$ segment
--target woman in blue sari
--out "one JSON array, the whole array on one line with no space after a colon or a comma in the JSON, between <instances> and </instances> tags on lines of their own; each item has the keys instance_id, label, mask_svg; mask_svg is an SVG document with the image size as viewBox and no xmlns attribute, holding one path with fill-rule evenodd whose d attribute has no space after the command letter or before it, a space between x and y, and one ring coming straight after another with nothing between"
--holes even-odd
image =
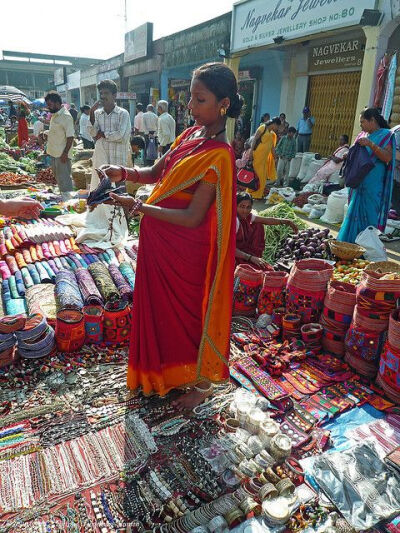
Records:
<instances>
[{"instance_id":1,"label":"woman in blue sari","mask_svg":"<svg viewBox=\"0 0 400 533\"><path fill-rule=\"evenodd\" d=\"M349 207L338 236L339 241L354 243L358 234L369 226L373 226L382 231L385 229L388 212L390 208L395 158L395 142L387 122L376 108L368 108L361 113L360 124L363 131L367 134L356 141L361 145L365 146L375 164L373 169L368 173L359 186L355 189L350 189L349 200Z\"/></svg>"}]
</instances>

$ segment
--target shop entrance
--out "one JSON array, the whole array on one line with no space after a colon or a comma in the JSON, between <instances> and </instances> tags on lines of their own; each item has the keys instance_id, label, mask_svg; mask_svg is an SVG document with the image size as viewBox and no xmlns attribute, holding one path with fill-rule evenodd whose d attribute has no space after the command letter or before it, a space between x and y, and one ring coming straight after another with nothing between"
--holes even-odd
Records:
<instances>
[{"instance_id":1,"label":"shop entrance","mask_svg":"<svg viewBox=\"0 0 400 533\"><path fill-rule=\"evenodd\" d=\"M245 139L249 138L254 130L254 125L256 101L256 79L240 79L240 72L239 74L239 94L243 97L244 101L244 109L241 116L241 127L242 133Z\"/></svg>"},{"instance_id":2,"label":"shop entrance","mask_svg":"<svg viewBox=\"0 0 400 533\"><path fill-rule=\"evenodd\" d=\"M361 71L319 75L310 76L308 104L316 121L313 131L311 146L311 151L319 153L324 156L331 155L338 145L338 140L341 134L346 134L351 138L353 128L360 82Z\"/></svg>"}]
</instances>

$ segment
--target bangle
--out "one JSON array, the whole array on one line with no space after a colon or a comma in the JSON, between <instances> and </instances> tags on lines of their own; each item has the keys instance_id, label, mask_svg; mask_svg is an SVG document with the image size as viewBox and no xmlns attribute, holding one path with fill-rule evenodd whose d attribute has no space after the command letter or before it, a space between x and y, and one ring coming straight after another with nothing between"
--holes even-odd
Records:
<instances>
[{"instance_id":1,"label":"bangle","mask_svg":"<svg viewBox=\"0 0 400 533\"><path fill-rule=\"evenodd\" d=\"M119 167L121 171L122 177L120 181L126 181L127 179L128 173L126 168L122 166L119 166Z\"/></svg>"},{"instance_id":2,"label":"bangle","mask_svg":"<svg viewBox=\"0 0 400 533\"><path fill-rule=\"evenodd\" d=\"M134 199L134 202L132 206L129 211L129 217L132 217L136 215L138 210L142 207L143 204L141 200L137 199Z\"/></svg>"}]
</instances>

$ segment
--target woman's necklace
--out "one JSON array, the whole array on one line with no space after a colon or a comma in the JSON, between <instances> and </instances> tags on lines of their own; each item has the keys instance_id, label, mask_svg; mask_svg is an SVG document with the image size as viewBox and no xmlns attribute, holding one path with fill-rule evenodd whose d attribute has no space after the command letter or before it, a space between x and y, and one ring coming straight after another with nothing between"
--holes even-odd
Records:
<instances>
[{"instance_id":1,"label":"woman's necklace","mask_svg":"<svg viewBox=\"0 0 400 533\"><path fill-rule=\"evenodd\" d=\"M205 132L203 129L199 131L206 137L204 138L209 139L214 139L226 131L226 127L225 127L218 132L210 136L205 136Z\"/></svg>"}]
</instances>

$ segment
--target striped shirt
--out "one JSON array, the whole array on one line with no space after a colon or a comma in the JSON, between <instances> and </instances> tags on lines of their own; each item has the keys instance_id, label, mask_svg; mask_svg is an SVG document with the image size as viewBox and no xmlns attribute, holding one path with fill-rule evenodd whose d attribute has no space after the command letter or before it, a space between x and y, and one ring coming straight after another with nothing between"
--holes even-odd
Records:
<instances>
[{"instance_id":1,"label":"striped shirt","mask_svg":"<svg viewBox=\"0 0 400 533\"><path fill-rule=\"evenodd\" d=\"M101 139L103 147L106 153L108 164L122 165L123 166L127 164L127 159L130 148L129 144L131 128L129 112L121 107L116 106L108 115L103 108L95 111L95 121L93 126L89 120L87 131L93 139L99 131L104 133L105 138Z\"/></svg>"}]
</instances>

